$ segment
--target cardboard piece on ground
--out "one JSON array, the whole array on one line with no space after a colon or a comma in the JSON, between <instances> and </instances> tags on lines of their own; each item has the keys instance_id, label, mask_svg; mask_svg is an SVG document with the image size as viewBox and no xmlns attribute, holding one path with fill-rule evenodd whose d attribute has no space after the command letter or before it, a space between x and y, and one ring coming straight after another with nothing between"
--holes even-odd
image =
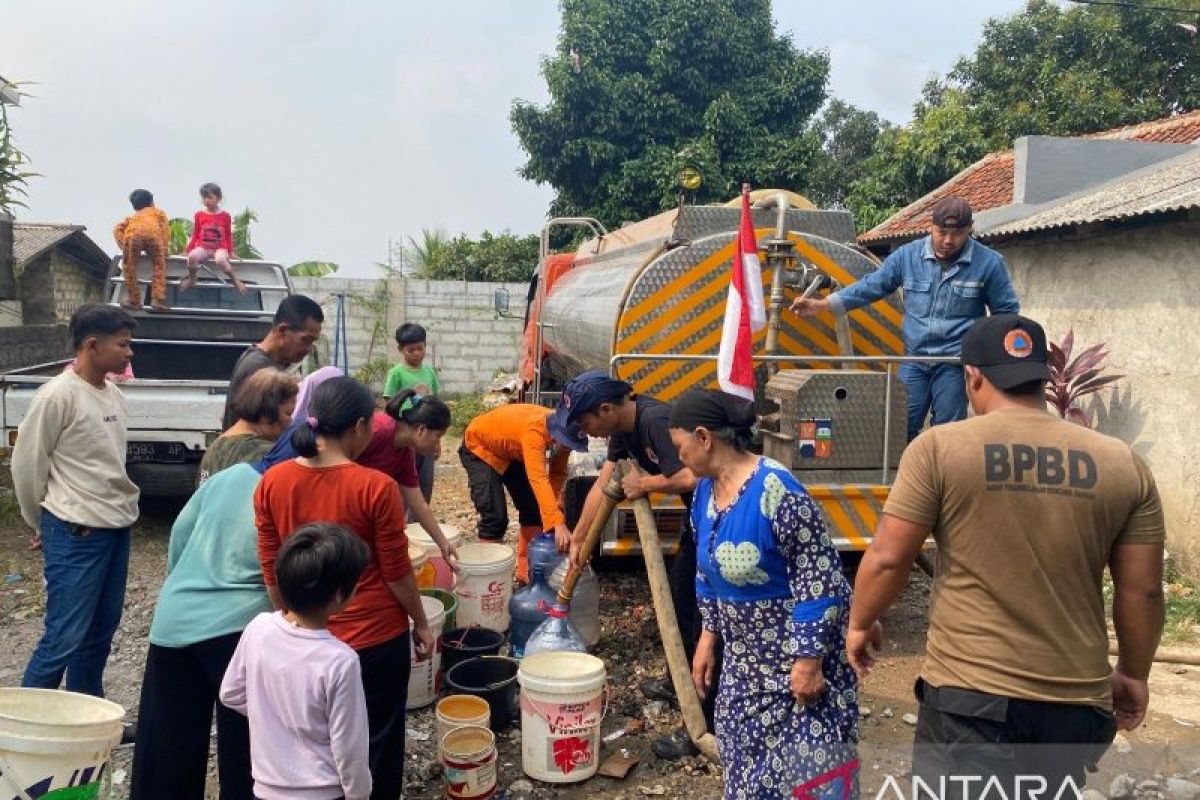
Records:
<instances>
[{"instance_id":1,"label":"cardboard piece on ground","mask_svg":"<svg viewBox=\"0 0 1200 800\"><path fill-rule=\"evenodd\" d=\"M624 779L635 765L640 762L640 756L630 750L623 748L618 750L606 759L597 770L600 775L617 779Z\"/></svg>"}]
</instances>

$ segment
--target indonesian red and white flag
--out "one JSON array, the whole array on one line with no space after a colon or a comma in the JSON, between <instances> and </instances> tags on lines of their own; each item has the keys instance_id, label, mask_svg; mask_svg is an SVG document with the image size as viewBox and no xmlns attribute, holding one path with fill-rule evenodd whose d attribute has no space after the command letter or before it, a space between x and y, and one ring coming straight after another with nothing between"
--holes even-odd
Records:
<instances>
[{"instance_id":1,"label":"indonesian red and white flag","mask_svg":"<svg viewBox=\"0 0 1200 800\"><path fill-rule=\"evenodd\" d=\"M767 325L767 316L763 294L761 269L754 232L748 191L743 191L741 217L732 264L732 271L718 359L718 382L723 391L754 401L755 383L752 360L753 335Z\"/></svg>"}]
</instances>

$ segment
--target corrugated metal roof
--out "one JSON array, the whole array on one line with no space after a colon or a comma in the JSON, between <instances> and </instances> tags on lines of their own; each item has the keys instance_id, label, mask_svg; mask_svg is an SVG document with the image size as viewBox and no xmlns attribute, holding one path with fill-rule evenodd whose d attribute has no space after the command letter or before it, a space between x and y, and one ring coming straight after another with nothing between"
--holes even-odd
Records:
<instances>
[{"instance_id":1,"label":"corrugated metal roof","mask_svg":"<svg viewBox=\"0 0 1200 800\"><path fill-rule=\"evenodd\" d=\"M1053 203L1019 219L979 231L978 237L985 240L1042 230L1093 223L1121 220L1153 214L1200 208L1200 146L1195 152L1182 155Z\"/></svg>"},{"instance_id":2,"label":"corrugated metal roof","mask_svg":"<svg viewBox=\"0 0 1200 800\"><path fill-rule=\"evenodd\" d=\"M104 274L108 267L110 257L101 246L85 234L86 226L65 224L27 223L18 222L13 225L13 252L15 265L19 270L55 246L63 245L69 247L73 254L87 262L100 274Z\"/></svg>"}]
</instances>

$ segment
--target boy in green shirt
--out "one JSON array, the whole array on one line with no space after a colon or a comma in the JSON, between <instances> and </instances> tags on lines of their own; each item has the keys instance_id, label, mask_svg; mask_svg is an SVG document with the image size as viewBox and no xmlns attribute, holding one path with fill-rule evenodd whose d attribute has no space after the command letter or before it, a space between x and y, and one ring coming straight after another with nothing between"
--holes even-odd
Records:
<instances>
[{"instance_id":1,"label":"boy in green shirt","mask_svg":"<svg viewBox=\"0 0 1200 800\"><path fill-rule=\"evenodd\" d=\"M396 329L395 338L403 360L396 364L388 374L384 390L384 397L389 399L402 390L412 388L421 396L437 395L441 389L436 370L430 365L424 363L427 344L427 332L421 325L414 323L404 323ZM416 464L419 476L419 485L426 502L430 502L434 476L435 458L416 455Z\"/></svg>"}]
</instances>

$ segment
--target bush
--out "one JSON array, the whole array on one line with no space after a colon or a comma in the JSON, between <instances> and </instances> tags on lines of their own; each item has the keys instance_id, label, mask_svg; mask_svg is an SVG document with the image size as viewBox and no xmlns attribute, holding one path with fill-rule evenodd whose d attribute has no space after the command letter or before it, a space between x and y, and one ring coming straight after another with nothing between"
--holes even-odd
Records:
<instances>
[{"instance_id":1,"label":"bush","mask_svg":"<svg viewBox=\"0 0 1200 800\"><path fill-rule=\"evenodd\" d=\"M467 425L477 416L489 410L489 406L485 403L482 395L466 395L453 399L447 399L446 403L450 406L452 419L449 433L454 436L461 437Z\"/></svg>"}]
</instances>

